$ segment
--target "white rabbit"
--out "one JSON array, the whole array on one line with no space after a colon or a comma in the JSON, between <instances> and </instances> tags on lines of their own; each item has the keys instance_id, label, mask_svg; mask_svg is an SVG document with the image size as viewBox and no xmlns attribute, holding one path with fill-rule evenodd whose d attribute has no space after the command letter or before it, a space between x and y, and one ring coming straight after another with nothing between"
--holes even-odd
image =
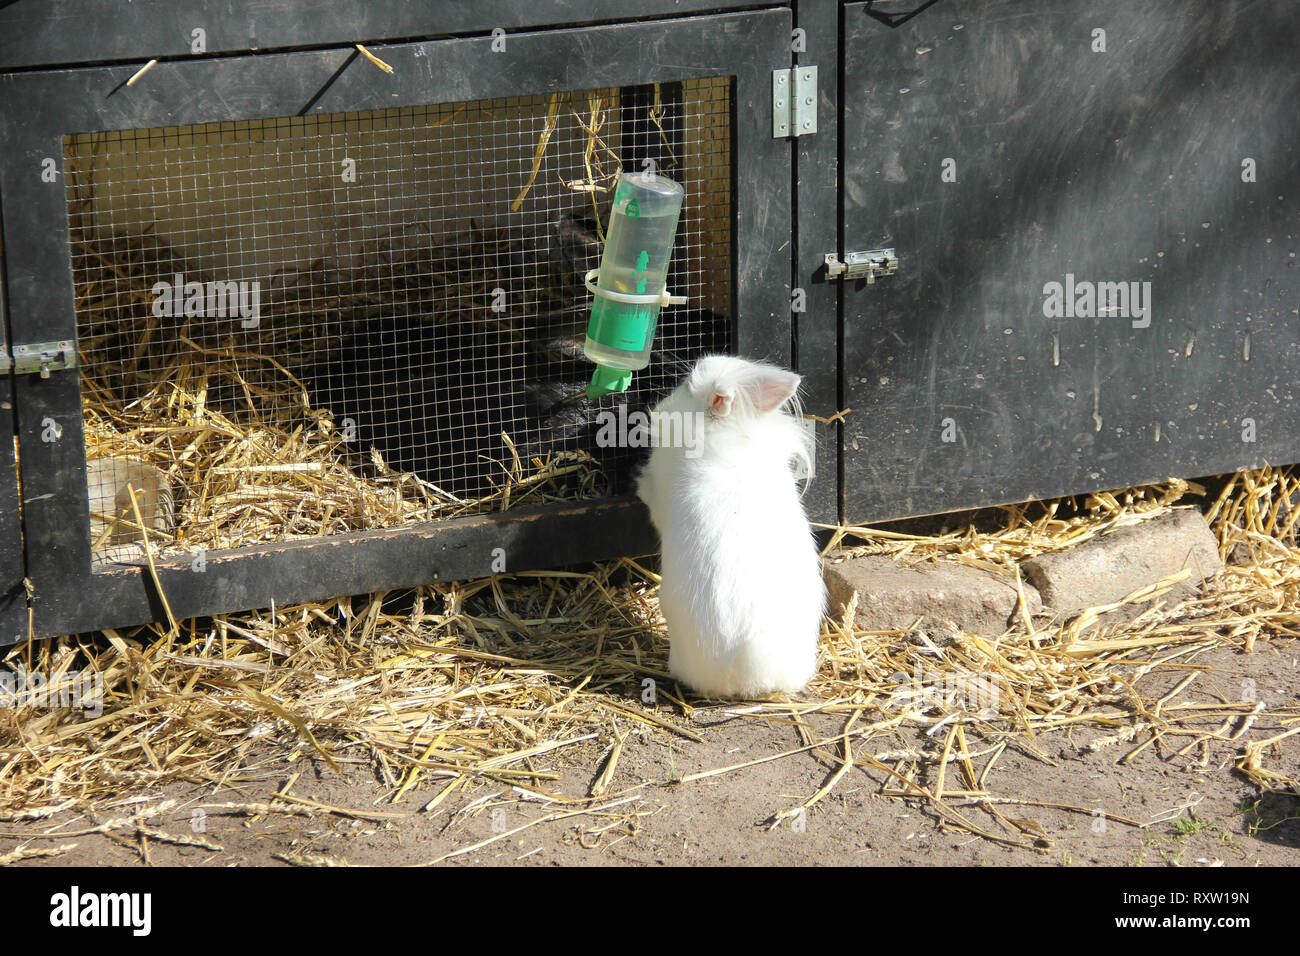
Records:
<instances>
[{"instance_id":1,"label":"white rabbit","mask_svg":"<svg viewBox=\"0 0 1300 956\"><path fill-rule=\"evenodd\" d=\"M651 416L651 456L638 477L637 494L647 505L662 542L661 608L668 627L670 674L705 696L747 697L801 690L815 671L818 638L826 601L818 553L796 486L791 462L810 457L808 436L785 406L796 403L800 376L774 366L726 356L704 356L677 389L657 405Z\"/></svg>"}]
</instances>

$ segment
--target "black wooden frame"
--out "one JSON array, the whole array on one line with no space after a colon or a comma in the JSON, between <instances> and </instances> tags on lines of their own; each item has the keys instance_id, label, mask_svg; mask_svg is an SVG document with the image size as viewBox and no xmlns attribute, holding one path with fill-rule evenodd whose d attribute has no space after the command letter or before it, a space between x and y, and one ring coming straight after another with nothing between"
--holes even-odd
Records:
<instances>
[{"instance_id":1,"label":"black wooden frame","mask_svg":"<svg viewBox=\"0 0 1300 956\"><path fill-rule=\"evenodd\" d=\"M792 338L788 302L791 144L771 136L771 70L789 65L791 14L787 8L757 11L510 34L505 53L492 53L490 36L373 46L372 50L396 69L385 75L350 47L264 55L161 60L133 87L124 86L137 64L0 74L0 222L5 242L4 294L11 340L22 343L76 338L64 183L40 181L45 156L61 164L63 135L70 133L365 110L725 75L733 76L733 106L735 347L743 354L789 363ZM157 574L174 615L185 617L492 574L494 549L505 548L508 570L522 570L655 550L654 535L641 504L624 497L479 516L396 530L337 535L160 561ZM0 645L26 637L23 573L31 583L32 634L46 636L160 620L165 614L148 569L124 567L92 572L84 468L85 454L78 372L73 369L13 378L24 507L24 569L15 559L16 515L0 483L0 552L11 604L0 607Z\"/></svg>"},{"instance_id":2,"label":"black wooden frame","mask_svg":"<svg viewBox=\"0 0 1300 956\"><path fill-rule=\"evenodd\" d=\"M202 56L237 54L255 50L264 53L382 41L390 43L488 34L497 29L511 34L532 29L615 23L768 6L751 0L567 0L333 0L265 0L253 5L244 0L132 0L131 4L103 0L11 0L0 6L0 72L18 68L191 57L195 55L193 30L202 28Z\"/></svg>"}]
</instances>

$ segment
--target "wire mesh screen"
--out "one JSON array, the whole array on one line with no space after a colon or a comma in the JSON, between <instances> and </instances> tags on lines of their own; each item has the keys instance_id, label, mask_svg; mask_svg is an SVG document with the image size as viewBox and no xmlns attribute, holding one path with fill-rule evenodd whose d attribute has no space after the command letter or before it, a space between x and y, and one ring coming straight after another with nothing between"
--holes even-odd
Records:
<instances>
[{"instance_id":1,"label":"wire mesh screen","mask_svg":"<svg viewBox=\"0 0 1300 956\"><path fill-rule=\"evenodd\" d=\"M160 548L230 547L291 537L395 526L547 500L595 496L627 490L636 449L598 440L597 416L620 403L646 408L673 385L691 358L731 346L731 90L729 78L353 113L66 136L65 162L95 554L131 561L143 532ZM663 311L651 363L626 394L593 401L580 396L593 367L581 354L590 300L581 277L598 264L615 176L650 166L683 184L686 194L668 284L690 304Z\"/></svg>"}]
</instances>

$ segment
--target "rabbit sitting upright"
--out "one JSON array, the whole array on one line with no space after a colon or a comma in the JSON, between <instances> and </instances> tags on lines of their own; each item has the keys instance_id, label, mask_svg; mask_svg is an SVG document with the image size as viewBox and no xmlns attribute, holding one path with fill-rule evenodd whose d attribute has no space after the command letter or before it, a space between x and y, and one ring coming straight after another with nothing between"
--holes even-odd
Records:
<instances>
[{"instance_id":1,"label":"rabbit sitting upright","mask_svg":"<svg viewBox=\"0 0 1300 956\"><path fill-rule=\"evenodd\" d=\"M798 375L770 365L727 356L705 356L651 415L651 454L638 478L637 493L648 507L662 543L660 602L670 642L669 669L672 675L706 696L743 697L801 690L814 673L825 594L818 554L793 476L792 461L810 458L809 438L787 406L797 406Z\"/></svg>"}]
</instances>

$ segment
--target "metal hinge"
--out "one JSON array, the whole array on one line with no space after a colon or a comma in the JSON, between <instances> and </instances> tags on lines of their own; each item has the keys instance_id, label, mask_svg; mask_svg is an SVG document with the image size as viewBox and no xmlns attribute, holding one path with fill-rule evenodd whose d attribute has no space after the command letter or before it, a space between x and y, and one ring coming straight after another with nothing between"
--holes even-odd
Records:
<instances>
[{"instance_id":1,"label":"metal hinge","mask_svg":"<svg viewBox=\"0 0 1300 956\"><path fill-rule=\"evenodd\" d=\"M42 379L49 378L51 371L76 367L76 350L73 341L63 340L59 341L26 345L15 345L12 350L13 355L11 368L15 374L39 374Z\"/></svg>"},{"instance_id":2,"label":"metal hinge","mask_svg":"<svg viewBox=\"0 0 1300 956\"><path fill-rule=\"evenodd\" d=\"M874 283L876 277L894 275L898 268L898 258L893 248L885 248L847 253L843 261L839 260L836 253L827 253L824 257L827 277L832 279L837 278L854 279L865 278L868 284Z\"/></svg>"},{"instance_id":3,"label":"metal hinge","mask_svg":"<svg viewBox=\"0 0 1300 956\"><path fill-rule=\"evenodd\" d=\"M773 71L772 101L773 117L773 138L797 137L817 132L817 66L801 66L790 69L780 69Z\"/></svg>"}]
</instances>

